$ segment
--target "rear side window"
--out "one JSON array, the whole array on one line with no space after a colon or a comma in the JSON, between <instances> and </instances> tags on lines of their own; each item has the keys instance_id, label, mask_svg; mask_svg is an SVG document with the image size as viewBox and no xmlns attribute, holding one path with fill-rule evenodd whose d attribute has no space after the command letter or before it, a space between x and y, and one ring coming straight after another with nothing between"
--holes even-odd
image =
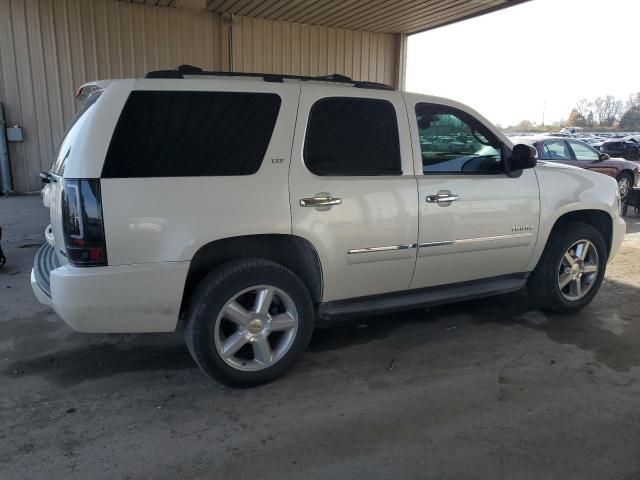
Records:
<instances>
[{"instance_id":1,"label":"rear side window","mask_svg":"<svg viewBox=\"0 0 640 480\"><path fill-rule=\"evenodd\" d=\"M258 171L265 155L275 126L281 102L280 96L274 94L235 92L149 91L133 91L125 104L110 144L102 173L103 178L209 176L251 175Z\"/></svg>"},{"instance_id":2,"label":"rear side window","mask_svg":"<svg viewBox=\"0 0 640 480\"><path fill-rule=\"evenodd\" d=\"M316 102L310 110L304 149L304 160L307 167L312 173L322 176L365 176L398 175L402 174L400 155L398 127L395 109L391 103L384 100L346 97L329 97Z\"/></svg>"}]
</instances>

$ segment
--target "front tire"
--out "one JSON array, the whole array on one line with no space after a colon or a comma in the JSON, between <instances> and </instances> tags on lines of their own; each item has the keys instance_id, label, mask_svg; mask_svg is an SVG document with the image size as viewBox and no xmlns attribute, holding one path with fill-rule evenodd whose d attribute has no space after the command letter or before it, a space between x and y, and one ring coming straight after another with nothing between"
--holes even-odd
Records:
<instances>
[{"instance_id":1,"label":"front tire","mask_svg":"<svg viewBox=\"0 0 640 480\"><path fill-rule=\"evenodd\" d=\"M208 376L224 384L236 387L251 387L269 382L282 375L306 349L311 337L314 321L314 311L309 293L303 282L293 272L274 262L263 259L243 259L226 263L209 274L198 286L186 318L185 337L188 348L195 361Z\"/></svg>"},{"instance_id":2,"label":"front tire","mask_svg":"<svg viewBox=\"0 0 640 480\"><path fill-rule=\"evenodd\" d=\"M577 222L565 222L555 229L534 272L530 276L527 283L529 294L540 307L560 313L567 313L579 311L590 303L598 292L604 277L608 254L606 244L600 232L588 224Z\"/></svg>"},{"instance_id":3,"label":"front tire","mask_svg":"<svg viewBox=\"0 0 640 480\"><path fill-rule=\"evenodd\" d=\"M621 173L616 179L618 183L618 187L621 199L623 199L627 196L629 192L633 187L633 178L630 174L626 173Z\"/></svg>"}]
</instances>

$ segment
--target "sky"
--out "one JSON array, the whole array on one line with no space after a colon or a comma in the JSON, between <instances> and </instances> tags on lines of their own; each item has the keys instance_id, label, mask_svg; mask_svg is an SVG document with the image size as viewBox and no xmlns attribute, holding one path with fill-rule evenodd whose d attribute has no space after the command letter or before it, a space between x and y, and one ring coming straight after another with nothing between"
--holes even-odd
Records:
<instances>
[{"instance_id":1,"label":"sky","mask_svg":"<svg viewBox=\"0 0 640 480\"><path fill-rule=\"evenodd\" d=\"M609 94L626 101L631 93L640 92L640 0L534 0L526 3L452 25L410 36L408 40L406 90L451 98L469 105L493 122L505 127L527 120L540 124L544 117L547 124L567 119L574 105L582 98L592 99Z\"/></svg>"}]
</instances>

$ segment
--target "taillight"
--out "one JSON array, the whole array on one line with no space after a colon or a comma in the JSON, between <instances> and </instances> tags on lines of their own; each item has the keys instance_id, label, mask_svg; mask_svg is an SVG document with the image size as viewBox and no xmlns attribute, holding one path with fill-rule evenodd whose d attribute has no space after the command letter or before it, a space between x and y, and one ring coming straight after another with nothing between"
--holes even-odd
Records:
<instances>
[{"instance_id":1,"label":"taillight","mask_svg":"<svg viewBox=\"0 0 640 480\"><path fill-rule=\"evenodd\" d=\"M81 267L107 265L107 260L101 202L100 183L98 179L65 179L62 196L62 226L67 256L70 264Z\"/></svg>"}]
</instances>

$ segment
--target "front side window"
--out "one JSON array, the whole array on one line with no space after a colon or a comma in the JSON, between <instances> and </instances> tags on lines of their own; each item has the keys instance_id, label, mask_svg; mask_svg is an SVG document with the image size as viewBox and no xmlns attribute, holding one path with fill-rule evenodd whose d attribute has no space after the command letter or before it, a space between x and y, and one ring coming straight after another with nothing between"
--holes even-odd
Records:
<instances>
[{"instance_id":1,"label":"front side window","mask_svg":"<svg viewBox=\"0 0 640 480\"><path fill-rule=\"evenodd\" d=\"M319 100L312 106L309 116L304 148L304 160L307 167L313 174L321 176L367 176L402 175L397 117L394 106L385 100L349 97L330 97Z\"/></svg>"},{"instance_id":2,"label":"front side window","mask_svg":"<svg viewBox=\"0 0 640 480\"><path fill-rule=\"evenodd\" d=\"M582 161L595 161L599 160L599 154L596 150L589 146L583 143L574 141L569 141L570 146L574 153L577 160Z\"/></svg>"},{"instance_id":3,"label":"front side window","mask_svg":"<svg viewBox=\"0 0 640 480\"><path fill-rule=\"evenodd\" d=\"M558 140L556 141L549 141L545 143L543 148L541 160L546 160L567 161L572 160L571 154L564 140Z\"/></svg>"},{"instance_id":4,"label":"front side window","mask_svg":"<svg viewBox=\"0 0 640 480\"><path fill-rule=\"evenodd\" d=\"M280 108L281 100L279 95L269 93L186 91L135 91L130 94L121 114L110 143L102 174L104 178L172 177L251 175L257 172L262 163L272 136Z\"/></svg>"},{"instance_id":5,"label":"front side window","mask_svg":"<svg viewBox=\"0 0 640 480\"><path fill-rule=\"evenodd\" d=\"M492 174L504 172L504 164L502 158L500 142L486 127L466 112L448 106L429 104L417 104L416 109L416 115L424 174Z\"/></svg>"}]
</instances>

